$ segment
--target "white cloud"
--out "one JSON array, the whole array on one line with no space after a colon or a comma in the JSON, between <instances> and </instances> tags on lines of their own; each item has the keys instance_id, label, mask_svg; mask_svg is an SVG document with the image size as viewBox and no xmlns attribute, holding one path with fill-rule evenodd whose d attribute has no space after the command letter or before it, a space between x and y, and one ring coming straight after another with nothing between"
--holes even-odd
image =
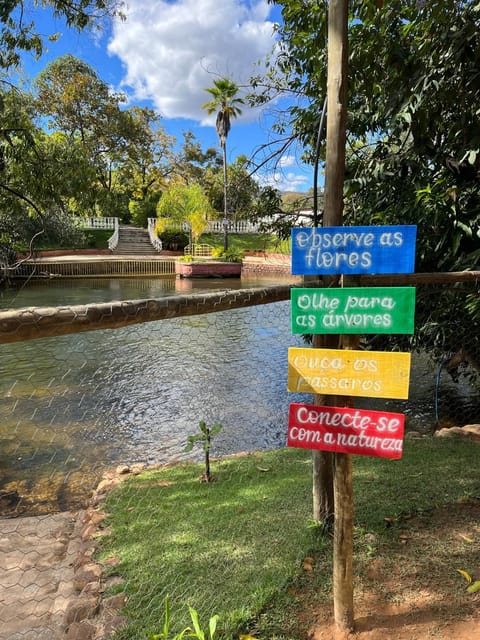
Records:
<instances>
[{"instance_id":1,"label":"white cloud","mask_svg":"<svg viewBox=\"0 0 480 640\"><path fill-rule=\"evenodd\" d=\"M300 192L307 191L311 186L311 182L310 178L304 175L291 172L276 172L258 176L259 183L263 186L270 186L282 192L291 191Z\"/></svg>"},{"instance_id":2,"label":"white cloud","mask_svg":"<svg viewBox=\"0 0 480 640\"><path fill-rule=\"evenodd\" d=\"M278 162L278 166L283 168L286 167L298 166L298 161L295 156L291 155L285 155L280 158Z\"/></svg>"},{"instance_id":3,"label":"white cloud","mask_svg":"<svg viewBox=\"0 0 480 640\"><path fill-rule=\"evenodd\" d=\"M200 107L210 98L204 89L213 85L213 80L220 76L228 76L239 85L247 84L250 76L255 72L254 64L265 59L274 45L273 24L268 18L270 9L266 0L158 0L129 0L126 21L115 23L111 40L108 48L110 53L119 57L124 64L126 72L122 89L132 88L136 100L151 100L164 118L188 118L212 124ZM249 119L246 112L243 119Z\"/></svg>"}]
</instances>

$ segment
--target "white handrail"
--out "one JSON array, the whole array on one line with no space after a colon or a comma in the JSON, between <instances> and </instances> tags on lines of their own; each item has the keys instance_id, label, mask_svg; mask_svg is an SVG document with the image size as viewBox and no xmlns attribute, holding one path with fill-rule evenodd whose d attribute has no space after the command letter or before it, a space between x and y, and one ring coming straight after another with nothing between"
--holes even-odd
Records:
<instances>
[{"instance_id":1,"label":"white handrail","mask_svg":"<svg viewBox=\"0 0 480 640\"><path fill-rule=\"evenodd\" d=\"M259 233L260 225L249 221L242 220L234 223L229 223L227 228L230 233ZM224 228L223 221L207 221L205 232L218 233L224 233ZM169 229L178 229L184 231L185 233L189 233L191 227L187 221L182 223L172 224L167 225ZM149 218L148 221L150 229L150 224L155 225L157 220L154 218Z\"/></svg>"},{"instance_id":2,"label":"white handrail","mask_svg":"<svg viewBox=\"0 0 480 640\"><path fill-rule=\"evenodd\" d=\"M114 232L108 241L108 248L113 251L117 246L118 245L119 237L119 227L118 218L114 217L116 218L113 218L114 222Z\"/></svg>"},{"instance_id":3,"label":"white handrail","mask_svg":"<svg viewBox=\"0 0 480 640\"><path fill-rule=\"evenodd\" d=\"M159 252L163 249L162 241L158 237L156 233L156 225L157 221L156 218L148 218L148 230L150 241L154 248Z\"/></svg>"},{"instance_id":4,"label":"white handrail","mask_svg":"<svg viewBox=\"0 0 480 640\"><path fill-rule=\"evenodd\" d=\"M235 222L229 222L227 226L228 231L234 233L259 233L259 225L248 221L242 220ZM207 232L222 233L224 232L224 226L223 221L208 221L207 226Z\"/></svg>"},{"instance_id":5,"label":"white handrail","mask_svg":"<svg viewBox=\"0 0 480 640\"><path fill-rule=\"evenodd\" d=\"M118 227L118 217L79 217L73 219L75 223L79 228L86 229L114 229Z\"/></svg>"}]
</instances>

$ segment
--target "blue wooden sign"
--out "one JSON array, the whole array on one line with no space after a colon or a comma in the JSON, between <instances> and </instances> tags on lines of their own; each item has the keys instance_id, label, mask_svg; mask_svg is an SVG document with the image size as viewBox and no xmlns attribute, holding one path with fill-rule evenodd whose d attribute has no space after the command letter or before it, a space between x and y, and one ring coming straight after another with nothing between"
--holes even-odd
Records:
<instances>
[{"instance_id":1,"label":"blue wooden sign","mask_svg":"<svg viewBox=\"0 0 480 640\"><path fill-rule=\"evenodd\" d=\"M415 260L416 225L397 225L393 226L373 226L296 228L292 229L292 275L376 274L413 273Z\"/></svg>"}]
</instances>

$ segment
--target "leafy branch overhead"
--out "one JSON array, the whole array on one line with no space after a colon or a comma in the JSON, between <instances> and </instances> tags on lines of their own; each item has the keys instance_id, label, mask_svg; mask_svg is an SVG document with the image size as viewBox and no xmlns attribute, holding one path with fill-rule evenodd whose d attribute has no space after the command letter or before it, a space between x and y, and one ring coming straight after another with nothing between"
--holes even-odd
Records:
<instances>
[{"instance_id":1,"label":"leafy branch overhead","mask_svg":"<svg viewBox=\"0 0 480 640\"><path fill-rule=\"evenodd\" d=\"M453 271L478 268L480 257L480 115L480 13L477 0L424 2L417 0L390 0L386 2L351 0L349 4L349 60L346 179L344 193L344 225L416 224L418 228L415 271L420 272ZM256 98L261 104L285 94L292 99L291 106L280 115L278 132L283 133L286 123L305 150L304 158L314 160L319 122L327 87L326 72L327 13L324 5L313 0L302 2L275 0L274 4L281 8L283 21L278 28L279 42L265 78L255 77ZM466 347L470 355L480 348L480 305L477 287L472 286L468 300L462 290L445 291L445 304L436 307L419 291L415 339L417 343L442 355ZM320 156L325 158L325 143L320 144Z\"/></svg>"},{"instance_id":2,"label":"leafy branch overhead","mask_svg":"<svg viewBox=\"0 0 480 640\"><path fill-rule=\"evenodd\" d=\"M0 35L0 73L20 63L20 52L30 52L39 57L45 49L45 39L52 40L57 38L59 34L53 33L45 35L38 29L33 21L28 19L24 10L25 0L6 0L0 3L0 20L1 24ZM41 0L35 0L32 4L45 8L50 7L55 18L63 18L68 26L80 30L90 27L101 28L102 20L107 17L115 15L123 17L121 10L124 3L120 0Z\"/></svg>"}]
</instances>

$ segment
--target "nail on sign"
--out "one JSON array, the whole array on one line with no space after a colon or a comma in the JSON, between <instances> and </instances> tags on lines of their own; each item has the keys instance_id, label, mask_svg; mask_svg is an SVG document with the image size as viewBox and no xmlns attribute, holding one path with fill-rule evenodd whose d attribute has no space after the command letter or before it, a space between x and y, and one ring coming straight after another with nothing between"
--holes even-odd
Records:
<instances>
[{"instance_id":1,"label":"nail on sign","mask_svg":"<svg viewBox=\"0 0 480 640\"><path fill-rule=\"evenodd\" d=\"M362 410L351 408L341 408L292 403L289 410L287 446L292 447L351 454L356 454L395 459L401 458L403 449L404 414L379 411Z\"/></svg>"},{"instance_id":2,"label":"nail on sign","mask_svg":"<svg viewBox=\"0 0 480 640\"><path fill-rule=\"evenodd\" d=\"M417 227L413 225L398 225L392 226L325 227L319 228L292 228L292 275L375 274L410 273L414 271L416 233Z\"/></svg>"},{"instance_id":3,"label":"nail on sign","mask_svg":"<svg viewBox=\"0 0 480 640\"><path fill-rule=\"evenodd\" d=\"M296 288L291 290L291 307L292 333L297 334L309 333L320 334L412 334L414 330L415 287L356 287L350 288L321 289L311 288Z\"/></svg>"},{"instance_id":4,"label":"nail on sign","mask_svg":"<svg viewBox=\"0 0 480 640\"><path fill-rule=\"evenodd\" d=\"M408 399L411 353L393 352L300 348L293 347L288 350L288 392L385 398Z\"/></svg>"}]
</instances>

